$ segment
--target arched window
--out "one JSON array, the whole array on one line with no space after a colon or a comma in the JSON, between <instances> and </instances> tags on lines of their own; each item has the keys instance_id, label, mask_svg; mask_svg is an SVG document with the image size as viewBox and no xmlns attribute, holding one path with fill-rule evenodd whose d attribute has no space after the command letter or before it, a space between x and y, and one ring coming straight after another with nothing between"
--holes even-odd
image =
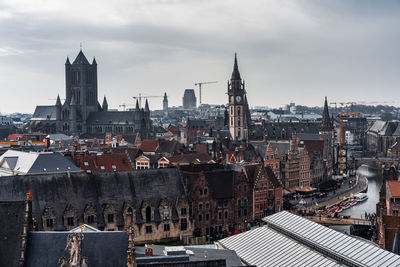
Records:
<instances>
[{"instance_id":1,"label":"arched window","mask_svg":"<svg viewBox=\"0 0 400 267\"><path fill-rule=\"evenodd\" d=\"M148 206L146 208L146 223L150 223L151 221L151 208L152 207Z\"/></svg>"}]
</instances>

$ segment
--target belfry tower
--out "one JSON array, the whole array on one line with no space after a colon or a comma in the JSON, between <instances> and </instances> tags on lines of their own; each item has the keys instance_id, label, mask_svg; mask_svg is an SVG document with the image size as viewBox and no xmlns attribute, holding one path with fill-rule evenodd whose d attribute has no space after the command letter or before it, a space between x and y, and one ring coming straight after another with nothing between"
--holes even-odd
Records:
<instances>
[{"instance_id":1,"label":"belfry tower","mask_svg":"<svg viewBox=\"0 0 400 267\"><path fill-rule=\"evenodd\" d=\"M231 78L228 82L229 111L229 128L231 135L234 140L241 141L248 141L248 129L250 121L249 113L244 80L243 83L239 72L236 53L235 52L234 66Z\"/></svg>"}]
</instances>

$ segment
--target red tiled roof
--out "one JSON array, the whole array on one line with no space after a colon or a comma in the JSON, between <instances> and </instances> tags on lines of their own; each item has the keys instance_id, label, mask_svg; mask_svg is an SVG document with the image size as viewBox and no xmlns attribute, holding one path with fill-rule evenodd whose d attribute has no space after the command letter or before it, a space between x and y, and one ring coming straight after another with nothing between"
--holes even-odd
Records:
<instances>
[{"instance_id":1,"label":"red tiled roof","mask_svg":"<svg viewBox=\"0 0 400 267\"><path fill-rule=\"evenodd\" d=\"M128 171L133 169L128 158L126 154L103 154L99 155L83 154L78 154L73 156L76 163L82 170L87 171L89 170L94 173L97 172L103 172L124 171Z\"/></svg>"},{"instance_id":2,"label":"red tiled roof","mask_svg":"<svg viewBox=\"0 0 400 267\"><path fill-rule=\"evenodd\" d=\"M140 145L140 149L144 152L155 152L157 149L158 145L158 141L156 140L150 140L146 139L145 141L144 139Z\"/></svg>"},{"instance_id":3,"label":"red tiled roof","mask_svg":"<svg viewBox=\"0 0 400 267\"><path fill-rule=\"evenodd\" d=\"M393 198L394 197L400 197L400 181L392 180L391 180L387 181L387 182L389 186L390 192Z\"/></svg>"},{"instance_id":4,"label":"red tiled roof","mask_svg":"<svg viewBox=\"0 0 400 267\"><path fill-rule=\"evenodd\" d=\"M201 163L207 163L212 160L211 159L210 155L202 153L192 153L188 154L184 154L170 157L166 158L170 161L170 164L174 164L178 163L183 164L181 163L188 164L193 163L193 160L194 162L197 158Z\"/></svg>"}]
</instances>

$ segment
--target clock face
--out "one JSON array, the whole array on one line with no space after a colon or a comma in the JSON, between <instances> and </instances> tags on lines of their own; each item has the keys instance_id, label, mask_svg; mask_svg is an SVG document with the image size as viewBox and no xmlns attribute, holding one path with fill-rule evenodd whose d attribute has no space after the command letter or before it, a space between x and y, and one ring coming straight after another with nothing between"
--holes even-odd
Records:
<instances>
[{"instance_id":1,"label":"clock face","mask_svg":"<svg viewBox=\"0 0 400 267\"><path fill-rule=\"evenodd\" d=\"M241 101L241 96L236 96L236 101L239 102Z\"/></svg>"},{"instance_id":2,"label":"clock face","mask_svg":"<svg viewBox=\"0 0 400 267\"><path fill-rule=\"evenodd\" d=\"M230 99L231 102L234 102L234 96L231 96Z\"/></svg>"}]
</instances>

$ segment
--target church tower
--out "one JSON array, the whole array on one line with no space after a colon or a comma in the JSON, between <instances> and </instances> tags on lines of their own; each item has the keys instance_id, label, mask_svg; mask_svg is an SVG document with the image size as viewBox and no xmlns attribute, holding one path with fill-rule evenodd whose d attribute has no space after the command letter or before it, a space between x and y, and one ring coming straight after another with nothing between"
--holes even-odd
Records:
<instances>
[{"instance_id":1,"label":"church tower","mask_svg":"<svg viewBox=\"0 0 400 267\"><path fill-rule=\"evenodd\" d=\"M236 53L235 52L234 66L231 78L228 82L229 111L229 128L231 135L234 140L241 141L248 141L248 132L249 122L248 113L249 115L244 80L243 83L239 72Z\"/></svg>"},{"instance_id":2,"label":"church tower","mask_svg":"<svg viewBox=\"0 0 400 267\"><path fill-rule=\"evenodd\" d=\"M164 93L163 104L163 109L164 111L168 110L168 100L166 92Z\"/></svg>"},{"instance_id":3,"label":"church tower","mask_svg":"<svg viewBox=\"0 0 400 267\"><path fill-rule=\"evenodd\" d=\"M97 63L94 58L91 65L81 50L71 65L68 58L65 65L66 79L66 103L71 103L72 96L76 105L77 119L85 122L90 112L95 112L99 111L100 107L98 100L97 75Z\"/></svg>"}]
</instances>

